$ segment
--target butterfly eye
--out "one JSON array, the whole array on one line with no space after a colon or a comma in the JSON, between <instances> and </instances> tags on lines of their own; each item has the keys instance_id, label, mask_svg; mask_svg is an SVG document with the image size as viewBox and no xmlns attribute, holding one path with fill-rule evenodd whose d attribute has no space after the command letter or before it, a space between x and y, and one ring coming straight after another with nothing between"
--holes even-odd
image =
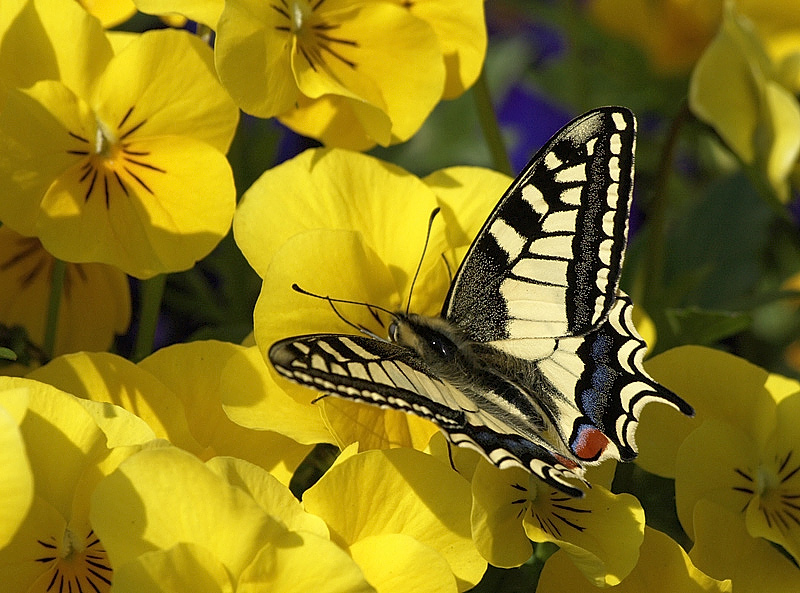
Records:
<instances>
[{"instance_id":1,"label":"butterfly eye","mask_svg":"<svg viewBox=\"0 0 800 593\"><path fill-rule=\"evenodd\" d=\"M428 342L434 353L443 358L451 358L455 355L456 346L448 339L440 335L439 335L429 337Z\"/></svg>"},{"instance_id":2,"label":"butterfly eye","mask_svg":"<svg viewBox=\"0 0 800 593\"><path fill-rule=\"evenodd\" d=\"M388 329L388 333L389 337L392 342L397 342L398 336L398 325L396 321L393 321L390 325Z\"/></svg>"}]
</instances>

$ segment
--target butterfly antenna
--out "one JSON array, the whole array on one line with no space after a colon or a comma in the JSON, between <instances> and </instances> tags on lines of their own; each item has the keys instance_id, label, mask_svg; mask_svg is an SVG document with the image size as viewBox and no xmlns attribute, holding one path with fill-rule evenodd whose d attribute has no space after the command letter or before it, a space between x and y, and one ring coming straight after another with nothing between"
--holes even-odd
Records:
<instances>
[{"instance_id":1,"label":"butterfly antenna","mask_svg":"<svg viewBox=\"0 0 800 593\"><path fill-rule=\"evenodd\" d=\"M410 310L410 303L416 281L419 275L424 258L429 242L431 233L432 225L436 216L440 213L440 207L436 207L432 212L429 219L427 228L425 241L420 259L410 286L406 309L405 313L408 315Z\"/></svg>"},{"instance_id":2,"label":"butterfly antenna","mask_svg":"<svg viewBox=\"0 0 800 593\"><path fill-rule=\"evenodd\" d=\"M378 340L386 341L364 326L354 323L346 318L337 308L335 303L352 304L366 307L370 312L374 318L378 320L379 324L383 327L383 323L377 315L376 310L384 312L393 317L397 315L389 310L379 306L366 303L365 302L334 298L317 294L304 289L294 282L291 287L294 291L304 295L326 301L338 318L358 331Z\"/></svg>"},{"instance_id":3,"label":"butterfly antenna","mask_svg":"<svg viewBox=\"0 0 800 593\"><path fill-rule=\"evenodd\" d=\"M444 264L448 275L449 281L452 285L453 277L452 270L450 264L447 259L444 253L442 253L441 256L442 260Z\"/></svg>"}]
</instances>

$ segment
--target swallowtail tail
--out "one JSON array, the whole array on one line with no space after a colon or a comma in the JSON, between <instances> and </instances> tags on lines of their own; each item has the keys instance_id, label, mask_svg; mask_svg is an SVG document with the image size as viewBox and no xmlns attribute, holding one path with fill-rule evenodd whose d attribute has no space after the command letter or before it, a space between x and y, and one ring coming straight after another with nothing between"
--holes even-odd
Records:
<instances>
[{"instance_id":1,"label":"swallowtail tail","mask_svg":"<svg viewBox=\"0 0 800 593\"><path fill-rule=\"evenodd\" d=\"M579 497L583 491L569 478L581 479L586 465L612 458L627 461L637 456L634 434L643 407L650 402L662 401L691 416L691 406L648 376L641 365L647 347L631 322L632 301L618 287L625 248L632 191L636 119L628 109L610 106L588 112L565 126L538 152L498 202L472 244L453 279L439 318L397 312L390 326L388 341L359 335L321 334L292 337L273 344L268 355L276 370L288 379L340 397L416 414L433 421L453 444L475 449L500 468L520 466L565 493Z\"/></svg>"}]
</instances>

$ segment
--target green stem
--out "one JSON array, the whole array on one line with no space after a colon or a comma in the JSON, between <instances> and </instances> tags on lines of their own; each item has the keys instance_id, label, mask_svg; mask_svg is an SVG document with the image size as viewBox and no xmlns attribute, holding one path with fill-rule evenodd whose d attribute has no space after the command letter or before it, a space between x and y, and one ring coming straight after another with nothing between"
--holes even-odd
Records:
<instances>
[{"instance_id":1,"label":"green stem","mask_svg":"<svg viewBox=\"0 0 800 593\"><path fill-rule=\"evenodd\" d=\"M648 222L648 235L647 254L638 289L643 293L642 300L646 307L652 306L652 301L663 297L664 267L667 233L668 194L667 187L681 129L690 116L688 103L683 101L678 112L671 123L661 152L657 174L654 183L652 198L649 203ZM658 315L660 308L648 311L651 315Z\"/></svg>"},{"instance_id":2,"label":"green stem","mask_svg":"<svg viewBox=\"0 0 800 593\"><path fill-rule=\"evenodd\" d=\"M48 308L46 319L45 332L43 349L46 360L50 360L54 354L61 298L63 291L66 272L66 263L65 261L54 258L51 273L51 283Z\"/></svg>"},{"instance_id":3,"label":"green stem","mask_svg":"<svg viewBox=\"0 0 800 593\"><path fill-rule=\"evenodd\" d=\"M153 350L159 312L166 282L166 275L162 274L140 282L140 317L135 344L132 355L132 359L137 362L149 355Z\"/></svg>"},{"instance_id":4,"label":"green stem","mask_svg":"<svg viewBox=\"0 0 800 593\"><path fill-rule=\"evenodd\" d=\"M500 128L493 106L484 68L473 87L473 95L480 124L485 140L490 151L494 168L513 177L514 174L502 136Z\"/></svg>"}]
</instances>

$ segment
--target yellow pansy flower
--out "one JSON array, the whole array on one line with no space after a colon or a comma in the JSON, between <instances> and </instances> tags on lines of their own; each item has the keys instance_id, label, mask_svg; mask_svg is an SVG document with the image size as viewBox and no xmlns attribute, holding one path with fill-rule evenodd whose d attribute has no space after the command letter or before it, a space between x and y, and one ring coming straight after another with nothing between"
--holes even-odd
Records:
<instances>
[{"instance_id":1,"label":"yellow pansy flower","mask_svg":"<svg viewBox=\"0 0 800 593\"><path fill-rule=\"evenodd\" d=\"M131 315L131 301L129 285L125 274L110 265L92 263L67 263L61 297L54 355L84 350L101 351L110 348L115 334L123 334L129 326ZM54 257L44 249L37 237L25 237L4 226L0 230L0 286L5 287L0 293L0 323L10 327L17 325L24 327L30 340L40 348L43 344L47 309L51 291Z\"/></svg>"},{"instance_id":2,"label":"yellow pansy flower","mask_svg":"<svg viewBox=\"0 0 800 593\"><path fill-rule=\"evenodd\" d=\"M572 593L596 593L602 590L611 593L725 593L731 593L732 587L730 580L716 580L708 576L696 568L683 549L666 535L646 526L637 565L629 575L618 585L603 589L596 588L578 572L565 551L557 552L547 560L541 573L536 593L553 593L565 591Z\"/></svg>"},{"instance_id":3,"label":"yellow pansy flower","mask_svg":"<svg viewBox=\"0 0 800 593\"><path fill-rule=\"evenodd\" d=\"M618 585L633 569L638 559L644 529L644 511L636 498L628 494L613 494L595 479L583 498L574 498L557 491L529 473L517 468L500 470L481 458L472 477L473 502L472 521L473 536L480 551L492 565L504 567L519 566L531 557L532 550L531 541L556 543L590 582L602 587Z\"/></svg>"},{"instance_id":4,"label":"yellow pansy flower","mask_svg":"<svg viewBox=\"0 0 800 593\"><path fill-rule=\"evenodd\" d=\"M779 70L780 64L772 59L752 23L728 5L720 31L700 58L693 72L689 92L689 105L698 118L712 126L728 146L755 175L761 186L783 203L790 199L789 178L800 157L800 106L795 95L800 90L800 86L787 87L787 82ZM800 58L800 10L796 21L794 61Z\"/></svg>"},{"instance_id":5,"label":"yellow pansy flower","mask_svg":"<svg viewBox=\"0 0 800 593\"><path fill-rule=\"evenodd\" d=\"M235 392L239 398L248 399L260 398L268 371L256 349L222 342L209 341L180 344L161 349L136 365L121 357L107 353L80 353L57 358L27 376L55 386L87 399L116 404L138 415L151 427L155 435L205 460L217 455L234 455L263 467L287 485L298 465L311 449L310 444L302 445L290 438L269 430L251 430L234 423L225 415L221 403L221 393ZM292 416L301 427L306 416ZM273 407L273 412L277 417L286 412Z\"/></svg>"},{"instance_id":6,"label":"yellow pansy flower","mask_svg":"<svg viewBox=\"0 0 800 593\"><path fill-rule=\"evenodd\" d=\"M709 530L697 531L698 512L702 513L701 525L708 526L708 517L720 515L707 507L698 511L699 504L709 501L734 516L751 539L769 541L779 545L796 560L800 557L800 526L795 502L800 496L800 434L796 429L800 410L800 383L778 375L773 375L735 356L700 347L682 347L667 352L649 361L647 368L657 380L689 401L697 411L695 419L665 420L658 411L643 415L638 434L641 443L657 438L665 447L659 454L643 457L641 463L646 469L675 479L677 512L683 528L705 552L696 559L695 564L716 578L732 578L736 587L740 580L753 581L758 579L741 564L733 572L724 573L719 567L724 565L733 570L732 563L719 564L708 551L708 542L699 541ZM773 549L776 565L781 554ZM712 558L708 569L702 558ZM757 546L749 541L745 547ZM746 541L736 536L735 541Z\"/></svg>"},{"instance_id":7,"label":"yellow pansy flower","mask_svg":"<svg viewBox=\"0 0 800 593\"><path fill-rule=\"evenodd\" d=\"M12 87L0 112L0 143L4 158L0 160L0 182L8 198L0 201L0 221L23 235L38 237L49 252L65 261L109 263L136 277L147 278L159 273L186 269L209 252L227 232L234 208L235 192L230 167L225 158L239 115L213 73L211 49L186 32L163 30L148 32L131 41L115 56L97 21L77 6L53 0L31 0L11 23L3 39L4 50L24 61L15 65L17 71L46 51L31 45L42 42L51 54L44 66L32 65L35 76L10 76L3 81ZM75 43L74 33L54 22L63 12L65 19L79 22L85 43ZM22 28L23 21L40 17L40 22ZM69 13L77 9L83 18ZM62 70L61 62L71 65Z\"/></svg>"},{"instance_id":8,"label":"yellow pansy flower","mask_svg":"<svg viewBox=\"0 0 800 593\"><path fill-rule=\"evenodd\" d=\"M426 454L408 448L345 455L313 486L303 495L303 505L307 511L322 518L330 529L332 539L341 543L361 568L369 582L381 593L401 593L418 590L445 591L465 591L478 583L486 568L486 561L479 555L470 536L469 513L471 496L468 482L444 463Z\"/></svg>"},{"instance_id":9,"label":"yellow pansy flower","mask_svg":"<svg viewBox=\"0 0 800 593\"><path fill-rule=\"evenodd\" d=\"M33 475L33 502L9 543L0 549L0 572L3 576L3 588L9 591L43 591L56 588L66 591L93 590L103 593L109 591L113 578L113 569L108 558L103 540L94 532L90 518L90 499L97 483L127 457L154 439L153 432L137 417L113 405L82 400L52 387L29 379L0 377L0 389L4 401L9 402L8 389L20 397L27 391L28 407L19 427Z\"/></svg>"},{"instance_id":10,"label":"yellow pansy flower","mask_svg":"<svg viewBox=\"0 0 800 593\"><path fill-rule=\"evenodd\" d=\"M176 447L147 450L132 456L99 484L92 498L91 521L107 547L109 558L114 567L114 590L142 593L161 591L196 591L211 592L268 590L293 592L314 591L325 593L373 593L358 567L341 548L329 540L327 528L321 520L303 511L287 488L261 469L239 459L215 458L205 463Z\"/></svg>"}]
</instances>

